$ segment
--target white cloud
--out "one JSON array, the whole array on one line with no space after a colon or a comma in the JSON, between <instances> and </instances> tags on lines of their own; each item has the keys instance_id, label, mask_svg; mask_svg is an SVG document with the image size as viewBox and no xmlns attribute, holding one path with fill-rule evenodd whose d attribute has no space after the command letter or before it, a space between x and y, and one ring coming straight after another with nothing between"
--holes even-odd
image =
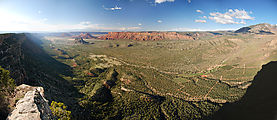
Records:
<instances>
[{"instance_id":1,"label":"white cloud","mask_svg":"<svg viewBox=\"0 0 277 120\"><path fill-rule=\"evenodd\" d=\"M106 10L113 10L111 11L117 10L121 10L123 8L121 7L116 6L111 8L107 8L103 5L102 7Z\"/></svg>"},{"instance_id":2,"label":"white cloud","mask_svg":"<svg viewBox=\"0 0 277 120\"><path fill-rule=\"evenodd\" d=\"M140 26L143 24L139 23L137 24Z\"/></svg>"},{"instance_id":3,"label":"white cloud","mask_svg":"<svg viewBox=\"0 0 277 120\"><path fill-rule=\"evenodd\" d=\"M158 23L162 23L162 20L157 20Z\"/></svg>"},{"instance_id":4,"label":"white cloud","mask_svg":"<svg viewBox=\"0 0 277 120\"><path fill-rule=\"evenodd\" d=\"M38 14L41 14L43 12L40 10L38 10Z\"/></svg>"},{"instance_id":5,"label":"white cloud","mask_svg":"<svg viewBox=\"0 0 277 120\"><path fill-rule=\"evenodd\" d=\"M196 10L196 12L203 14L204 12L200 10Z\"/></svg>"},{"instance_id":6,"label":"white cloud","mask_svg":"<svg viewBox=\"0 0 277 120\"><path fill-rule=\"evenodd\" d=\"M209 19L213 20L217 23L226 24L246 24L245 20L254 20L254 17L252 17L244 10L243 10L233 9L235 10L229 9L228 12L223 13L217 12L210 13Z\"/></svg>"},{"instance_id":7,"label":"white cloud","mask_svg":"<svg viewBox=\"0 0 277 120\"><path fill-rule=\"evenodd\" d=\"M191 0L187 0L189 4L190 2L191 4Z\"/></svg>"},{"instance_id":8,"label":"white cloud","mask_svg":"<svg viewBox=\"0 0 277 120\"><path fill-rule=\"evenodd\" d=\"M207 19L207 16L203 16L202 18Z\"/></svg>"},{"instance_id":9,"label":"white cloud","mask_svg":"<svg viewBox=\"0 0 277 120\"><path fill-rule=\"evenodd\" d=\"M174 2L176 0L155 0L155 3L159 3L168 2Z\"/></svg>"},{"instance_id":10,"label":"white cloud","mask_svg":"<svg viewBox=\"0 0 277 120\"><path fill-rule=\"evenodd\" d=\"M206 23L206 20L195 20L195 22L200 23Z\"/></svg>"}]
</instances>

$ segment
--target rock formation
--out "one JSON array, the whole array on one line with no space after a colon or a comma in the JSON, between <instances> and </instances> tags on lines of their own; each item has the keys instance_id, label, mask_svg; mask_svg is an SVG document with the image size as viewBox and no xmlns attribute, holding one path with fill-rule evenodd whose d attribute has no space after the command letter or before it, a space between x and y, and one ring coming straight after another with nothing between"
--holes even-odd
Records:
<instances>
[{"instance_id":1,"label":"rock formation","mask_svg":"<svg viewBox=\"0 0 277 120\"><path fill-rule=\"evenodd\" d=\"M178 32L110 32L106 35L98 37L99 39L108 40L124 39L133 40L147 41L148 40L179 40L183 39L194 40L194 38L190 36L186 35L182 35L177 33Z\"/></svg>"},{"instance_id":2,"label":"rock formation","mask_svg":"<svg viewBox=\"0 0 277 120\"><path fill-rule=\"evenodd\" d=\"M84 41L82 37L78 37L80 38L75 38L74 43L77 44L88 44L88 42Z\"/></svg>"},{"instance_id":3,"label":"rock formation","mask_svg":"<svg viewBox=\"0 0 277 120\"><path fill-rule=\"evenodd\" d=\"M88 33L81 33L80 35L72 36L74 38L79 38L88 39L97 38Z\"/></svg>"},{"instance_id":4,"label":"rock formation","mask_svg":"<svg viewBox=\"0 0 277 120\"><path fill-rule=\"evenodd\" d=\"M44 89L41 87L33 87L23 84L16 88L16 92L19 92L16 94L21 94L25 92L24 98L20 99L16 104L16 105L15 109L11 112L7 118L7 120L49 120L54 119L47 101L44 97Z\"/></svg>"}]
</instances>

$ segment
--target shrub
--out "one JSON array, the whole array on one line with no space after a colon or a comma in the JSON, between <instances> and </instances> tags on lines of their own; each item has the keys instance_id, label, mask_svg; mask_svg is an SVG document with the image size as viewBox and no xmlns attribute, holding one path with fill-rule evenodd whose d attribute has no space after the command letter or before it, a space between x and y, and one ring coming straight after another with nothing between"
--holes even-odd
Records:
<instances>
[{"instance_id":1,"label":"shrub","mask_svg":"<svg viewBox=\"0 0 277 120\"><path fill-rule=\"evenodd\" d=\"M70 120L71 118L71 111L67 111L66 108L67 110L67 106L64 105L64 103L52 101L50 109L51 109L53 115L59 120Z\"/></svg>"},{"instance_id":2,"label":"shrub","mask_svg":"<svg viewBox=\"0 0 277 120\"><path fill-rule=\"evenodd\" d=\"M1 92L6 92L11 93L14 89L15 88L14 79L13 80L10 76L10 72L9 71L2 68L1 67L0 65L0 88Z\"/></svg>"},{"instance_id":3,"label":"shrub","mask_svg":"<svg viewBox=\"0 0 277 120\"><path fill-rule=\"evenodd\" d=\"M7 101L7 96L8 96L13 92L15 87L14 81L15 80L10 77L10 73L9 71L4 69L0 67L0 118L5 118L7 116L9 109L8 105L9 105Z\"/></svg>"}]
</instances>

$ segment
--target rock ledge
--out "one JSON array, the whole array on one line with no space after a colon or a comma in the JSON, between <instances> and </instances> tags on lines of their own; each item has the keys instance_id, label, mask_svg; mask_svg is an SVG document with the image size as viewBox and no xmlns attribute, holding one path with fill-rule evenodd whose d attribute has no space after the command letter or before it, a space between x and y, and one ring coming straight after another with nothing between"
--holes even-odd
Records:
<instances>
[{"instance_id":1,"label":"rock ledge","mask_svg":"<svg viewBox=\"0 0 277 120\"><path fill-rule=\"evenodd\" d=\"M25 98L20 99L16 104L16 108L10 113L6 120L50 120L54 119L47 101L43 96L44 96L44 91L42 87L34 87L23 84L19 86L18 85L17 90L23 90L21 91L27 90L27 92L24 97Z\"/></svg>"}]
</instances>

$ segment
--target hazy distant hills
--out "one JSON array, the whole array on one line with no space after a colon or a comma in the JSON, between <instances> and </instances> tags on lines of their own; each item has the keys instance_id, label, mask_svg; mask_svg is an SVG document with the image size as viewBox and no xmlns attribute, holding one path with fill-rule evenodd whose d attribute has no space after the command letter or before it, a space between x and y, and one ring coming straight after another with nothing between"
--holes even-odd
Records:
<instances>
[{"instance_id":1,"label":"hazy distant hills","mask_svg":"<svg viewBox=\"0 0 277 120\"><path fill-rule=\"evenodd\" d=\"M235 31L235 33L247 33L262 34L275 34L275 33L277 30L277 29L276 25L272 25L267 23L263 23L261 24L253 25L246 27L241 28Z\"/></svg>"},{"instance_id":2,"label":"hazy distant hills","mask_svg":"<svg viewBox=\"0 0 277 120\"><path fill-rule=\"evenodd\" d=\"M87 33L94 36L95 35L103 35L101 34L105 35L103 34L108 34L108 32L51 32L49 33L41 33L39 34L45 36L49 36L64 37L68 37L77 36L82 34L86 34Z\"/></svg>"},{"instance_id":3,"label":"hazy distant hills","mask_svg":"<svg viewBox=\"0 0 277 120\"><path fill-rule=\"evenodd\" d=\"M139 32L59 32L45 33L41 33L41 35L46 36L67 37L78 38L82 37L84 39L90 39L95 38L107 40L125 39L140 40L152 40L173 39L189 39L193 38L195 40L199 38L199 37L208 36L212 37L210 36L235 35L236 33L251 34L261 34L265 35L276 34L277 32L277 25L273 25L266 23L260 23L262 24L250 25L252 26L243 27L235 31L216 31L190 32L174 32L170 31L166 32L149 31Z\"/></svg>"},{"instance_id":4,"label":"hazy distant hills","mask_svg":"<svg viewBox=\"0 0 277 120\"><path fill-rule=\"evenodd\" d=\"M79 38L88 39L97 38L93 36L89 33L81 33L81 34L73 36L71 37L75 38Z\"/></svg>"}]
</instances>

